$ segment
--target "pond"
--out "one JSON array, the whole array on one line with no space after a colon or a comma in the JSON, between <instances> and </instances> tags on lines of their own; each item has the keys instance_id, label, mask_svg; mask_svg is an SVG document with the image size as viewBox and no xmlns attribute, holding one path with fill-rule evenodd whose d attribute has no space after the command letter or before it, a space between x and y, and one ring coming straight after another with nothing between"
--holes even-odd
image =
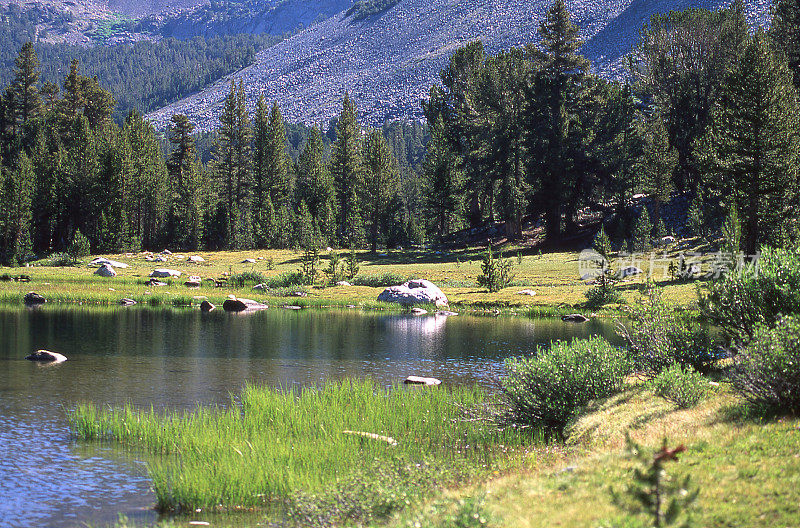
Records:
<instances>
[{"instance_id":1,"label":"pond","mask_svg":"<svg viewBox=\"0 0 800 528\"><path fill-rule=\"evenodd\" d=\"M85 401L114 406L126 403L157 408L190 409L198 405L225 404L248 382L277 386L306 385L347 377L369 376L389 386L410 375L435 376L447 384L486 383L501 373L504 358L529 353L537 343L599 335L613 338L614 321L597 319L585 324L564 323L559 320L504 317L386 315L338 310L267 310L245 315L185 310L67 308L47 307L38 310L0 309L0 498L0 527L44 527L99 526L115 522L120 512L136 523L156 521L152 506L154 501L143 460L112 446L82 444L71 440L65 411ZM66 363L43 366L22 359L39 347L67 355Z\"/></svg>"}]
</instances>

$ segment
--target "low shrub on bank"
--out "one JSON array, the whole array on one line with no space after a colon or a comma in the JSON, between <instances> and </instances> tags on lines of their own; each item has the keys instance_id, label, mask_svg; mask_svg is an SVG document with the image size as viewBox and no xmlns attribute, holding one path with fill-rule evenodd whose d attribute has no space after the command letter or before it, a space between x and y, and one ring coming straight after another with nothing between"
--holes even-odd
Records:
<instances>
[{"instance_id":1,"label":"low shrub on bank","mask_svg":"<svg viewBox=\"0 0 800 528\"><path fill-rule=\"evenodd\" d=\"M624 304L625 300L620 291L612 287L595 286L585 292L586 302L586 308L599 308L608 304Z\"/></svg>"},{"instance_id":2,"label":"low shrub on bank","mask_svg":"<svg viewBox=\"0 0 800 528\"><path fill-rule=\"evenodd\" d=\"M782 413L800 413L800 317L786 317L779 320L774 329L765 325L757 328L748 347L736 357L735 362L729 373L735 390L750 403Z\"/></svg>"},{"instance_id":3,"label":"low shrub on bank","mask_svg":"<svg viewBox=\"0 0 800 528\"><path fill-rule=\"evenodd\" d=\"M660 372L676 363L703 373L707 373L720 355L719 349L705 328L675 311L663 301L660 290L652 286L645 301L627 309L628 322L619 326L619 333L626 341L634 362L634 369L650 378L657 376Z\"/></svg>"},{"instance_id":4,"label":"low shrub on bank","mask_svg":"<svg viewBox=\"0 0 800 528\"><path fill-rule=\"evenodd\" d=\"M353 278L351 282L352 284L357 286L380 287L387 287L402 284L416 277L408 276L392 272L386 272L386 273L375 275L359 275Z\"/></svg>"},{"instance_id":5,"label":"low shrub on bank","mask_svg":"<svg viewBox=\"0 0 800 528\"><path fill-rule=\"evenodd\" d=\"M676 363L660 372L652 381L652 387L655 394L675 404L681 408L690 408L695 406L706 397L709 391L709 384L705 377L696 371Z\"/></svg>"},{"instance_id":6,"label":"low shrub on bank","mask_svg":"<svg viewBox=\"0 0 800 528\"><path fill-rule=\"evenodd\" d=\"M437 468L463 467L472 474L494 468L499 460L506 460L505 450L521 444L525 437L516 430L501 431L487 421L464 420L465 409L480 408L486 398L479 388L421 390L399 387L388 390L369 380L357 381L349 380L316 388L286 391L249 386L228 408L201 408L189 413L160 413L130 408L110 409L81 404L70 416L72 432L80 440L115 440L127 447L160 455L147 465L160 510L185 511L196 509L256 508L295 501L296 515L337 516L342 512L318 511L303 505L302 496L336 497L341 483L350 478L368 479L361 493L348 495L369 518L406 504L387 503L390 493L382 494L382 471L396 472L402 484L404 472L426 470L419 478L443 478Z\"/></svg>"},{"instance_id":7,"label":"low shrub on bank","mask_svg":"<svg viewBox=\"0 0 800 528\"><path fill-rule=\"evenodd\" d=\"M759 326L774 326L781 316L800 314L800 250L764 248L756 265L745 267L741 273L730 273L722 279L711 284L708 290L700 298L701 309L711 323L723 329L727 336L735 345L744 346L755 334Z\"/></svg>"},{"instance_id":8,"label":"low shrub on bank","mask_svg":"<svg viewBox=\"0 0 800 528\"><path fill-rule=\"evenodd\" d=\"M267 282L267 277L260 272L250 271L246 271L240 273L234 274L229 277L228 282L231 286L239 288L246 286L252 286Z\"/></svg>"},{"instance_id":9,"label":"low shrub on bank","mask_svg":"<svg viewBox=\"0 0 800 528\"><path fill-rule=\"evenodd\" d=\"M621 390L624 378L629 371L629 363L624 349L616 347L599 337L593 337L586 340L575 340L571 342L553 342L549 348L539 347L531 357L513 358L506 362L508 373L500 382L503 404L500 418L503 423L521 427L532 427L560 434L568 424L586 404L595 399L609 396Z\"/></svg>"}]
</instances>

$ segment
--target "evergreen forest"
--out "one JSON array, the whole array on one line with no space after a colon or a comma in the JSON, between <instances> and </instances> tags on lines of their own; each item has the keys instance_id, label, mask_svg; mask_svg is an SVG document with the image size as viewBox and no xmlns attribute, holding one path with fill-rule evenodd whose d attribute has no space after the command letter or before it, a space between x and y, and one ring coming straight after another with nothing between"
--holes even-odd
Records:
<instances>
[{"instance_id":1,"label":"evergreen forest","mask_svg":"<svg viewBox=\"0 0 800 528\"><path fill-rule=\"evenodd\" d=\"M540 27L541 42L490 55L478 41L456 50L423 105L427 123L389 123L375 131L361 126L354 102L345 94L339 116L325 129L286 123L278 106L260 97L251 116L241 82L232 80L215 133L197 136L187 116L175 115L162 138L134 107L150 109L165 93L119 94L112 75L96 75L97 62L72 60L63 79L53 80L59 59L29 42L22 44L0 100L0 261L13 264L65 249L77 235L88 237L93 252L134 251L143 248L215 249L348 247L373 249L441 241L461 230L499 225L508 239L522 239L525 225L542 225L544 245L565 245L588 215L615 218L607 228L614 244L663 234L662 206L677 194L690 201L687 229L715 229L733 214L741 225L740 251L755 254L762 244L779 245L798 240L798 155L800 151L800 1L776 0L770 30L748 28L741 0L722 10L690 9L653 16L642 29L639 41L629 56L626 82L612 82L594 75L563 0L555 0ZM648 194L652 206L634 215L626 204L637 193ZM177 68L166 90L191 90ZM230 41L245 62L248 53ZM125 118L113 119L121 107Z\"/></svg>"}]
</instances>

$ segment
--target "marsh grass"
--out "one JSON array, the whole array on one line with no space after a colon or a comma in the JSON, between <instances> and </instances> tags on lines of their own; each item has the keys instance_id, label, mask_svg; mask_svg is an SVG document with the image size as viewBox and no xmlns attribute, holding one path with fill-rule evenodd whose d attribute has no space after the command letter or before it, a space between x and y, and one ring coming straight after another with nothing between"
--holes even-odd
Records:
<instances>
[{"instance_id":1,"label":"marsh grass","mask_svg":"<svg viewBox=\"0 0 800 528\"><path fill-rule=\"evenodd\" d=\"M388 390L369 380L347 380L311 388L279 390L248 385L228 407L199 408L185 413L138 410L128 406L114 410L89 404L80 405L69 417L73 435L80 440L108 440L156 455L147 465L160 511L190 511L196 508L220 510L268 508L301 497L330 494L353 486L336 485L359 476L368 482L364 489L376 489L381 472L391 467L394 475L416 475L412 481L426 480L437 468L460 468L458 474L483 472L515 459L511 453L531 438L517 431L500 431L491 423L466 418L465 410L483 405L485 396L479 388L425 389L394 387ZM347 430L368 432L396 439L397 447L376 439L342 433ZM367 492L361 502L377 500ZM370 506L365 511L382 513L382 509Z\"/></svg>"}]
</instances>

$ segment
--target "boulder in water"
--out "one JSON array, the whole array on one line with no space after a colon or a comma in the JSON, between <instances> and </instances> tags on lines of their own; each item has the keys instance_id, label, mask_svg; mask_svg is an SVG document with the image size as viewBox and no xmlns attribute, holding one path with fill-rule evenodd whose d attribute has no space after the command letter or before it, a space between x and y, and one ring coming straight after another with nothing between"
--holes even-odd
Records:
<instances>
[{"instance_id":1,"label":"boulder in water","mask_svg":"<svg viewBox=\"0 0 800 528\"><path fill-rule=\"evenodd\" d=\"M433 386L437 386L441 384L441 380L436 378L428 377L412 376L408 376L403 383L405 384L418 385Z\"/></svg>"},{"instance_id":2,"label":"boulder in water","mask_svg":"<svg viewBox=\"0 0 800 528\"><path fill-rule=\"evenodd\" d=\"M409 306L416 304L433 304L437 306L448 306L448 301L441 289L431 282L426 280L412 280L403 284L386 288L377 298L378 301L394 303Z\"/></svg>"},{"instance_id":3,"label":"boulder in water","mask_svg":"<svg viewBox=\"0 0 800 528\"><path fill-rule=\"evenodd\" d=\"M58 363L66 361L68 359L64 355L46 350L41 349L25 357L26 360L34 361L39 362L54 362Z\"/></svg>"},{"instance_id":4,"label":"boulder in water","mask_svg":"<svg viewBox=\"0 0 800 528\"><path fill-rule=\"evenodd\" d=\"M576 313L572 314L565 315L561 317L562 321L567 322L571 322L580 323L589 321L587 317L581 314Z\"/></svg>"},{"instance_id":5,"label":"boulder in water","mask_svg":"<svg viewBox=\"0 0 800 528\"><path fill-rule=\"evenodd\" d=\"M215 305L208 301L209 300L205 300L200 304L200 308L202 312L209 312L215 309Z\"/></svg>"},{"instance_id":6,"label":"boulder in water","mask_svg":"<svg viewBox=\"0 0 800 528\"><path fill-rule=\"evenodd\" d=\"M46 303L46 299L41 295L35 292L30 292L25 295L23 300L26 305L31 306L38 305Z\"/></svg>"},{"instance_id":7,"label":"boulder in water","mask_svg":"<svg viewBox=\"0 0 800 528\"><path fill-rule=\"evenodd\" d=\"M266 309L268 306L251 299L241 298L229 298L224 301L223 308L226 312L239 312Z\"/></svg>"}]
</instances>

